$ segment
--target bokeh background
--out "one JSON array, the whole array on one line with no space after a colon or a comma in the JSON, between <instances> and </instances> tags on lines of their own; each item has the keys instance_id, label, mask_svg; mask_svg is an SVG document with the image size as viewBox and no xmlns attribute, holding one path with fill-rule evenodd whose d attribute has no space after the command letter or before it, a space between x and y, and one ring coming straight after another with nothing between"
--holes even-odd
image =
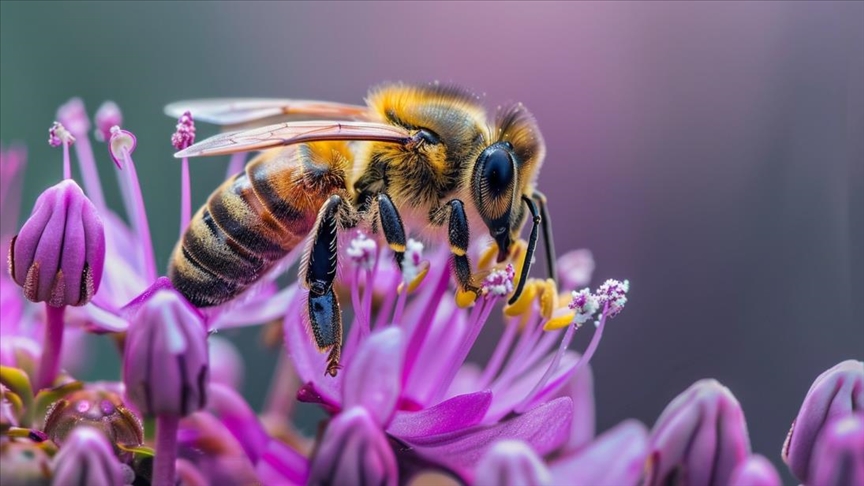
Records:
<instances>
[{"instance_id":1,"label":"bokeh background","mask_svg":"<svg viewBox=\"0 0 864 486\"><path fill-rule=\"evenodd\" d=\"M599 430L632 416L650 426L669 400L699 378L714 377L731 388L745 408L754 449L780 465L779 449L810 383L822 371L844 359L864 357L864 4L855 2L605 3L266 3L190 2L134 3L4 2L0 6L0 139L27 143L30 156L22 206L28 211L39 192L60 177L60 154L44 143L57 106L73 96L82 96L91 112L106 98L122 106L126 126L138 136L136 159L149 215L156 220L155 247L163 269L177 235L180 169L168 140L175 123L161 114L163 104L180 99L215 96L277 96L360 102L369 86L388 80L456 82L483 94L489 106L520 100L536 115L549 148L539 185L549 197L558 249L592 249L597 263L595 283L610 277L631 279L633 295L625 313L611 324L594 362ZM276 353L258 351L258 335L253 331L230 334L247 354L246 394L255 405L261 403ZM224 176L225 159L201 159L193 162L194 203L201 203ZM119 203L107 154L95 145L110 202ZM92 376L117 378L119 369L91 365ZM113 359L110 347L97 354L108 363ZM474 357L481 360L489 350L478 349ZM574 346L585 347L588 332Z\"/></svg>"}]
</instances>

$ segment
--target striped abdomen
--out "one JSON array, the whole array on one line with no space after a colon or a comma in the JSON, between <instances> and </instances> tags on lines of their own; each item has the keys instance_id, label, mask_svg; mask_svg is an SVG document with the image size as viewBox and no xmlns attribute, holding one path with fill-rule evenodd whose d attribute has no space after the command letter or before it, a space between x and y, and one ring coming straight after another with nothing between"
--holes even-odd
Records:
<instances>
[{"instance_id":1,"label":"striped abdomen","mask_svg":"<svg viewBox=\"0 0 864 486\"><path fill-rule=\"evenodd\" d=\"M193 304L199 307L218 305L235 297L259 279L303 240L313 227L319 209L329 194L344 191L344 179L334 173L335 166L316 164L307 145L263 154L248 164L245 170L220 186L193 218L174 252L168 274L174 286Z\"/></svg>"}]
</instances>

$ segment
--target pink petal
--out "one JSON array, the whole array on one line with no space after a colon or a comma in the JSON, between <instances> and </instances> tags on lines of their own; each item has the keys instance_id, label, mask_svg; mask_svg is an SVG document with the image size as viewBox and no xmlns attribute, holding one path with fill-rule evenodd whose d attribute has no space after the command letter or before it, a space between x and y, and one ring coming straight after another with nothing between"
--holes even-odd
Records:
<instances>
[{"instance_id":1,"label":"pink petal","mask_svg":"<svg viewBox=\"0 0 864 486\"><path fill-rule=\"evenodd\" d=\"M503 440L496 443L480 461L477 466L475 474L478 483L489 482L501 486L545 486L552 485L552 475L542 460L526 443L515 440Z\"/></svg>"},{"instance_id":2,"label":"pink petal","mask_svg":"<svg viewBox=\"0 0 864 486\"><path fill-rule=\"evenodd\" d=\"M268 282L256 289L251 289L238 298L219 307L216 317L208 322L208 328L213 329L223 329L262 324L283 317L288 309L291 301L296 298L297 286L289 286L279 292L274 282Z\"/></svg>"},{"instance_id":3,"label":"pink petal","mask_svg":"<svg viewBox=\"0 0 864 486\"><path fill-rule=\"evenodd\" d=\"M262 484L271 484L300 485L306 484L309 472L309 465L307 459L289 446L277 440L271 440L267 445L259 461L256 465L256 473Z\"/></svg>"},{"instance_id":4,"label":"pink petal","mask_svg":"<svg viewBox=\"0 0 864 486\"><path fill-rule=\"evenodd\" d=\"M594 437L596 428L595 421L595 407L593 393L593 374L589 364L582 367L569 381L562 391L566 396L570 396L573 401L574 407L573 418L570 437L565 446L565 450L574 451L589 443Z\"/></svg>"},{"instance_id":5,"label":"pink petal","mask_svg":"<svg viewBox=\"0 0 864 486\"><path fill-rule=\"evenodd\" d=\"M401 389L401 378L404 342L402 329L395 327L389 327L371 334L361 345L356 356L347 368L343 385L343 405L346 409L355 406L365 407L372 418L381 426L385 426L391 418L398 400Z\"/></svg>"},{"instance_id":6,"label":"pink petal","mask_svg":"<svg viewBox=\"0 0 864 486\"><path fill-rule=\"evenodd\" d=\"M397 411L387 431L392 436L404 439L442 434L456 431L476 425L482 420L492 400L492 394L488 390L469 394L457 396L426 409L414 412Z\"/></svg>"},{"instance_id":7,"label":"pink petal","mask_svg":"<svg viewBox=\"0 0 864 486\"><path fill-rule=\"evenodd\" d=\"M556 484L565 483L574 486L584 485L588 486L599 485L634 486L639 483L648 451L648 433L646 427L636 420L627 420L598 437L595 441L578 452L555 461L550 466Z\"/></svg>"},{"instance_id":8,"label":"pink petal","mask_svg":"<svg viewBox=\"0 0 864 486\"><path fill-rule=\"evenodd\" d=\"M561 446L568 437L572 414L572 400L568 397L560 397L514 418L494 425L478 427L454 433L412 439L407 442L415 446L415 450L420 454L464 473L470 471L497 440L514 439L525 441L536 452L541 455L549 453Z\"/></svg>"}]
</instances>

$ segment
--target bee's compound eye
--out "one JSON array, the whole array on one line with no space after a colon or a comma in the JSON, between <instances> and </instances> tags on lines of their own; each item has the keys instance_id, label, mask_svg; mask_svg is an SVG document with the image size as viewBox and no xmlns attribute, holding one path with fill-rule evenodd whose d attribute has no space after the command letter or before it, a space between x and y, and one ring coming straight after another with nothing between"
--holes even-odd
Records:
<instances>
[{"instance_id":1,"label":"bee's compound eye","mask_svg":"<svg viewBox=\"0 0 864 486\"><path fill-rule=\"evenodd\" d=\"M514 163L511 155L507 148L501 144L497 144L485 149L481 157L482 171L482 176L491 195L495 197L504 193L512 185L515 170Z\"/></svg>"}]
</instances>

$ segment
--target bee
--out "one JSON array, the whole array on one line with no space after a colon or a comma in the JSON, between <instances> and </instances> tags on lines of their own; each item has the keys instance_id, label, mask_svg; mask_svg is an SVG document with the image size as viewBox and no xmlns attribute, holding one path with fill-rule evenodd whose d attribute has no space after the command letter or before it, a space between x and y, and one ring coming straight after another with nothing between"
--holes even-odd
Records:
<instances>
[{"instance_id":1,"label":"bee","mask_svg":"<svg viewBox=\"0 0 864 486\"><path fill-rule=\"evenodd\" d=\"M217 188L191 221L174 250L168 273L175 288L197 307L215 306L234 298L265 275L290 252L307 240L300 270L300 284L309 291L306 312L317 347L328 354L326 374L337 375L342 342L341 310L333 286L337 268L337 239L340 231L360 226L369 227L375 237L389 245L401 269L408 228L433 241L446 241L450 248L453 275L459 292L475 296L480 292L467 254L473 231L484 228L497 246L497 262L506 261L527 220L532 223L518 284L509 302L514 303L522 292L529 271L542 224L550 277L554 278L554 251L545 197L534 187L546 150L534 118L520 103L501 108L491 123L477 97L463 88L438 84L424 85L391 83L370 90L365 106L306 100L256 99L199 100L168 104L166 114L178 116L188 109L196 119L232 128L174 154L176 158L260 151L241 171ZM247 127L269 121L267 126Z\"/></svg>"}]
</instances>

